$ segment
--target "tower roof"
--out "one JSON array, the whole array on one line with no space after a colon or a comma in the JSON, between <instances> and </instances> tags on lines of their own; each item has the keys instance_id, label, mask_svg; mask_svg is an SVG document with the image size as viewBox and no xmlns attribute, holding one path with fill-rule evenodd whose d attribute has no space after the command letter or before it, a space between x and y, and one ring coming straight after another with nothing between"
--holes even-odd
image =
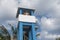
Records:
<instances>
[{"instance_id":1,"label":"tower roof","mask_svg":"<svg viewBox=\"0 0 60 40\"><path fill-rule=\"evenodd\" d=\"M17 11L17 13L16 17L17 19L20 13L20 9L22 9L22 11L26 11L29 12L34 11L32 12L36 11L34 9L22 8L19 7Z\"/></svg>"}]
</instances>

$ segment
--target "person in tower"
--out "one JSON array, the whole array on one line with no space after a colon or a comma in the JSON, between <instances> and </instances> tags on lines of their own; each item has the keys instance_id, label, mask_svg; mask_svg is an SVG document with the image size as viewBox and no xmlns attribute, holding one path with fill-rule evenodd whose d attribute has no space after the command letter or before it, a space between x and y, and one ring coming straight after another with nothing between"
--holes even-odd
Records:
<instances>
[{"instance_id":1,"label":"person in tower","mask_svg":"<svg viewBox=\"0 0 60 40\"><path fill-rule=\"evenodd\" d=\"M31 15L27 12L24 12L23 16L24 15Z\"/></svg>"}]
</instances>

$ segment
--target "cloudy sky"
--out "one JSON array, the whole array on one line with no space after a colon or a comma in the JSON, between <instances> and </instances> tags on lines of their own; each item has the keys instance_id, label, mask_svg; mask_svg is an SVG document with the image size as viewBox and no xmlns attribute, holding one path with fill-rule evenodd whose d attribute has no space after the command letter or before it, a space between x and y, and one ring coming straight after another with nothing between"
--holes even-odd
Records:
<instances>
[{"instance_id":1,"label":"cloudy sky","mask_svg":"<svg viewBox=\"0 0 60 40\"><path fill-rule=\"evenodd\" d=\"M54 40L59 37L60 37L60 0L0 0L0 24L2 24L6 26L9 24L7 23L13 23L11 24L16 25L17 21L16 16L18 6L22 7L27 8L35 9L35 13L34 14L38 20L37 23L38 23L41 30L40 33L41 34L38 38L40 39L38 40L42 39L40 40ZM11 29L9 27L6 28ZM17 4L20 3L19 5ZM19 2L18 3L18 1L19 1Z\"/></svg>"}]
</instances>

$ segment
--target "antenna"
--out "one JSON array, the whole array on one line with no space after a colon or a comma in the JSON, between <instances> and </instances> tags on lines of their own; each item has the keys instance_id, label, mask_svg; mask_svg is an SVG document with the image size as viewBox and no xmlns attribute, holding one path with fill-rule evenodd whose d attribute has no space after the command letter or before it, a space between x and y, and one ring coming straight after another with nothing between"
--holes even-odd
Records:
<instances>
[{"instance_id":1,"label":"antenna","mask_svg":"<svg viewBox=\"0 0 60 40\"><path fill-rule=\"evenodd\" d=\"M18 0L18 5L20 2L20 0Z\"/></svg>"},{"instance_id":2,"label":"antenna","mask_svg":"<svg viewBox=\"0 0 60 40\"><path fill-rule=\"evenodd\" d=\"M20 7L20 1L22 0L17 0L18 4L18 7Z\"/></svg>"}]
</instances>

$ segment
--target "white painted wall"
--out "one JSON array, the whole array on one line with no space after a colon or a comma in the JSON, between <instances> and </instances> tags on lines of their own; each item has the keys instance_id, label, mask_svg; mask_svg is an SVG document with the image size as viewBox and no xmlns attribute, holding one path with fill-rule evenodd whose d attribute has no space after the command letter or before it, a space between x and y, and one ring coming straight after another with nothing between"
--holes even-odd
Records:
<instances>
[{"instance_id":1,"label":"white painted wall","mask_svg":"<svg viewBox=\"0 0 60 40\"><path fill-rule=\"evenodd\" d=\"M18 20L18 21L27 22L31 22L36 23L36 17L35 16L23 15L19 15Z\"/></svg>"}]
</instances>

